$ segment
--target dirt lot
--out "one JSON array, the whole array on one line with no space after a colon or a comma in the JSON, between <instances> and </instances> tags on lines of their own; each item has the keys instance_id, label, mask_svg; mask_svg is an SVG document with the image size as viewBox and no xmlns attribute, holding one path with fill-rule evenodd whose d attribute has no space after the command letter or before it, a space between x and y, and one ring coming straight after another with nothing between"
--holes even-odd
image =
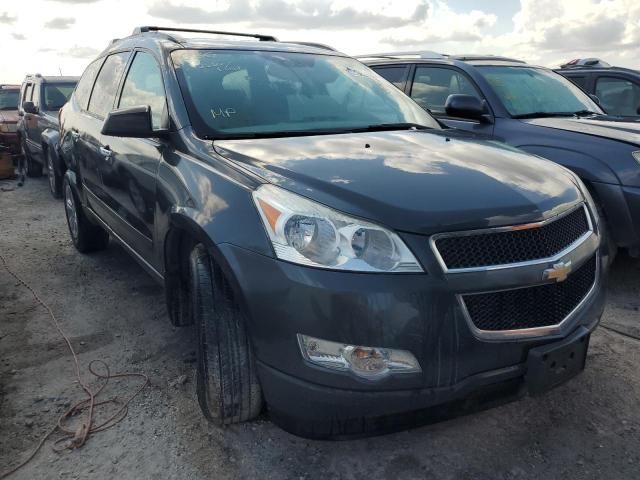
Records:
<instances>
[{"instance_id":1,"label":"dirt lot","mask_svg":"<svg viewBox=\"0 0 640 480\"><path fill-rule=\"evenodd\" d=\"M112 244L107 251L86 257L75 252L68 235L62 204L49 196L46 180L38 178L19 188L11 181L0 182L0 250L13 270L31 284L54 310L79 353L83 366L96 357L107 361L114 372L127 370L147 373L152 382L131 405L128 417L115 427L91 437L83 449L58 455L51 450L53 436L34 460L11 478L19 479L80 478L113 479L202 479L206 478L383 479L433 478L444 479L640 479L640 341L600 328L593 337L586 373L542 398L527 399L475 415L401 433L356 441L336 442L307 441L288 434L268 422L268 418L223 430L209 426L202 418L194 396L192 331L174 329L167 320L163 292L121 248ZM0 472L25 456L68 406L83 397L74 379L72 360L44 310L0 266ZM621 256L614 266L604 324L631 335L640 336L640 262ZM109 387L109 393L122 393L126 387L133 388L135 381L122 381Z\"/></svg>"}]
</instances>

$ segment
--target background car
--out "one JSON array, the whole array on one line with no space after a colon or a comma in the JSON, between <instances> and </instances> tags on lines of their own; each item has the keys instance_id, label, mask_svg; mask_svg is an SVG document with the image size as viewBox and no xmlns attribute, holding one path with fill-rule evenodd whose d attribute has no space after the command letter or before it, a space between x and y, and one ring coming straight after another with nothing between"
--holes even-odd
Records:
<instances>
[{"instance_id":1,"label":"background car","mask_svg":"<svg viewBox=\"0 0 640 480\"><path fill-rule=\"evenodd\" d=\"M609 231L609 246L613 257L617 247L627 248L632 256L640 256L640 125L612 121L592 98L571 82L549 69L530 65L518 60L503 57L472 55L444 55L432 52L398 52L363 56L359 58L433 114L443 124L499 140L530 153L552 160L576 172L586 184L602 212Z\"/></svg>"},{"instance_id":2,"label":"background car","mask_svg":"<svg viewBox=\"0 0 640 480\"><path fill-rule=\"evenodd\" d=\"M17 85L0 85L0 143L6 152L16 154L20 151L17 132L18 114L18 106L20 87Z\"/></svg>"},{"instance_id":3,"label":"background car","mask_svg":"<svg viewBox=\"0 0 640 480\"><path fill-rule=\"evenodd\" d=\"M66 168L59 160L57 153L58 135L58 112L68 99L73 91L79 77L47 77L37 74L26 76L21 86L19 108L18 115L22 118L17 127L22 152L26 162L27 175L34 177L41 176L44 167L48 173L51 192L54 197L60 198L62 177Z\"/></svg>"},{"instance_id":4,"label":"background car","mask_svg":"<svg viewBox=\"0 0 640 480\"><path fill-rule=\"evenodd\" d=\"M610 115L623 117L627 120L640 121L640 71L626 68L612 66L605 62L596 58L588 58L586 59L576 59L564 64L556 71L581 87L584 91L597 97L602 108Z\"/></svg>"},{"instance_id":5,"label":"background car","mask_svg":"<svg viewBox=\"0 0 640 480\"><path fill-rule=\"evenodd\" d=\"M536 395L569 379L584 368L590 333L597 327L604 305L606 274L600 219L587 190L572 171L496 142L479 142L463 132L443 128L425 110L357 60L324 48L277 42L272 36L227 33L235 39L189 39L178 28L141 27L128 37L114 42L87 67L74 93L61 112L61 153L69 167L64 180L65 209L72 241L80 253L99 250L115 239L165 288L169 317L175 325L196 325L197 397L205 417L221 425L253 419L266 403L271 419L291 432L310 437L337 438L403 428L456 405L468 411L515 397L525 390Z\"/></svg>"}]
</instances>

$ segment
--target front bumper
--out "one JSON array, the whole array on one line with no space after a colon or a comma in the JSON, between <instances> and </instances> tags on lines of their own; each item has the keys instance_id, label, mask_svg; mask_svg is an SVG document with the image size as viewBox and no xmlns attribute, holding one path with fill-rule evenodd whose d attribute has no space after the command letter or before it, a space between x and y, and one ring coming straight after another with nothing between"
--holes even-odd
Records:
<instances>
[{"instance_id":1,"label":"front bumper","mask_svg":"<svg viewBox=\"0 0 640 480\"><path fill-rule=\"evenodd\" d=\"M339 272L303 267L263 256L241 248L226 244L220 248L233 272L247 311L248 327L257 360L260 379L267 404L274 420L286 429L304 436L348 436L407 426L399 417L408 418L410 426L432 417L419 412L458 402L467 406L478 395L493 398L495 391L505 390L508 397L521 393L526 359L531 348L564 339L581 326L594 330L604 309L606 268L600 268L600 277L590 297L561 329L547 336L500 341L479 339L473 333L456 297L463 289L464 277L453 279L435 271L435 262L422 260L429 274L368 274ZM418 359L423 372L394 375L372 382L346 372L332 371L304 362L295 336L299 333L336 342L408 350ZM522 281L523 271L510 280L506 271L495 276L507 288L509 282ZM346 426L336 433L334 426L327 431L320 428L327 420Z\"/></svg>"}]
</instances>

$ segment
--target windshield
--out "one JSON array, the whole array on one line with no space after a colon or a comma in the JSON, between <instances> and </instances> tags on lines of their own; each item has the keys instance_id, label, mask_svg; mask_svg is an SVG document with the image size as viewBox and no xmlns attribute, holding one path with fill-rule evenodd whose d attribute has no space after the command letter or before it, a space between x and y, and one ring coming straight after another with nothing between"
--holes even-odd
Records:
<instances>
[{"instance_id":1,"label":"windshield","mask_svg":"<svg viewBox=\"0 0 640 480\"><path fill-rule=\"evenodd\" d=\"M0 110L18 110L19 90L10 90L0 90Z\"/></svg>"},{"instance_id":2,"label":"windshield","mask_svg":"<svg viewBox=\"0 0 640 480\"><path fill-rule=\"evenodd\" d=\"M496 93L509 113L514 117L554 115L563 114L571 115L576 112L581 113L588 111L599 113L603 113L596 103L587 95L570 81L560 75L553 72L538 68L501 66L479 66L478 70L488 82Z\"/></svg>"},{"instance_id":3,"label":"windshield","mask_svg":"<svg viewBox=\"0 0 640 480\"><path fill-rule=\"evenodd\" d=\"M52 111L53 110L58 110L63 107L66 102L67 102L75 87L75 83L57 83L53 84L44 84L44 110Z\"/></svg>"},{"instance_id":4,"label":"windshield","mask_svg":"<svg viewBox=\"0 0 640 480\"><path fill-rule=\"evenodd\" d=\"M245 136L334 133L353 131L359 129L392 128L396 124L401 128L419 127L440 128L437 122L425 111L391 84L354 59L335 56L280 52L250 51L180 50L173 52L172 57L192 123L199 136L206 138L241 138Z\"/></svg>"}]
</instances>

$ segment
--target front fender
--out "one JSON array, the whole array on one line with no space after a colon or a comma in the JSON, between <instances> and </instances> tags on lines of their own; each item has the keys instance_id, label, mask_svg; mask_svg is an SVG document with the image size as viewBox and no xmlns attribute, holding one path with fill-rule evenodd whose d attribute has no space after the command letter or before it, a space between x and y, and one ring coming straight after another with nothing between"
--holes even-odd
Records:
<instances>
[{"instance_id":1,"label":"front fender","mask_svg":"<svg viewBox=\"0 0 640 480\"><path fill-rule=\"evenodd\" d=\"M518 145L517 147L524 151L547 159L555 162L568 168L574 172L581 178L590 182L597 182L611 184L620 184L620 180L610 168L598 159L586 153L570 149L555 146L537 145Z\"/></svg>"}]
</instances>

